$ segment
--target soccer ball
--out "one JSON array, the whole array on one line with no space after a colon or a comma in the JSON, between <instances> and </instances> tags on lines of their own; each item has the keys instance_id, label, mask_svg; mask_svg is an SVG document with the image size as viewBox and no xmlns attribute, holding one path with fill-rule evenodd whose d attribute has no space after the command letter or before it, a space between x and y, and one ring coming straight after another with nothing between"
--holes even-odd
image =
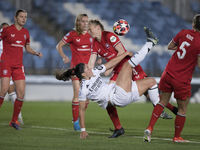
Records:
<instances>
[{"instance_id":1,"label":"soccer ball","mask_svg":"<svg viewBox=\"0 0 200 150\"><path fill-rule=\"evenodd\" d=\"M126 35L129 31L130 27L130 26L127 21L126 21L122 19L121 19L117 21L116 21L113 26L113 29L114 33L120 36Z\"/></svg>"}]
</instances>

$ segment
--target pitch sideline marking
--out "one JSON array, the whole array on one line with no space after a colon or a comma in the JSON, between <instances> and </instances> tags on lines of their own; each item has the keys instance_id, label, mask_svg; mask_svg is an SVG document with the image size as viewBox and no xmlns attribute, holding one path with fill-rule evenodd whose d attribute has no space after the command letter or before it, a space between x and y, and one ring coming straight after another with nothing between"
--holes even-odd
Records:
<instances>
[{"instance_id":1,"label":"pitch sideline marking","mask_svg":"<svg viewBox=\"0 0 200 150\"><path fill-rule=\"evenodd\" d=\"M55 130L66 131L75 132L79 132L81 131L77 131L68 129L59 128L47 127L36 126L32 126L22 125L25 127L33 128L44 129ZM101 134L106 135L110 135L110 133L101 132L87 131L88 133ZM151 139L163 140L168 141L172 141L172 139L167 138L163 138L151 137ZM137 138L144 138L141 136L137 136L125 135L121 135L123 136ZM200 142L192 141L187 142L190 143L195 143L200 144ZM0 123L0 125L10 125L7 123Z\"/></svg>"}]
</instances>

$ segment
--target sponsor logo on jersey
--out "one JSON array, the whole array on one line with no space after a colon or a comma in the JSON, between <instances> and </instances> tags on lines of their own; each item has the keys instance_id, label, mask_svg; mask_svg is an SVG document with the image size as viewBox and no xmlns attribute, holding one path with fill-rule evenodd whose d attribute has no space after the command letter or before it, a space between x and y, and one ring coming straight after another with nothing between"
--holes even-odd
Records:
<instances>
[{"instance_id":1,"label":"sponsor logo on jersey","mask_svg":"<svg viewBox=\"0 0 200 150\"><path fill-rule=\"evenodd\" d=\"M21 41L16 41L16 43L20 44L21 43L23 42Z\"/></svg>"},{"instance_id":2,"label":"sponsor logo on jersey","mask_svg":"<svg viewBox=\"0 0 200 150\"><path fill-rule=\"evenodd\" d=\"M111 36L110 39L111 42L116 42L117 38L115 36Z\"/></svg>"},{"instance_id":3,"label":"sponsor logo on jersey","mask_svg":"<svg viewBox=\"0 0 200 150\"><path fill-rule=\"evenodd\" d=\"M3 75L7 75L8 70L7 72L7 70L3 70Z\"/></svg>"},{"instance_id":4,"label":"sponsor logo on jersey","mask_svg":"<svg viewBox=\"0 0 200 150\"><path fill-rule=\"evenodd\" d=\"M105 56L109 53L104 53L106 54L102 54Z\"/></svg>"},{"instance_id":5,"label":"sponsor logo on jersey","mask_svg":"<svg viewBox=\"0 0 200 150\"><path fill-rule=\"evenodd\" d=\"M84 45L81 47L85 48L89 46L88 45Z\"/></svg>"},{"instance_id":6,"label":"sponsor logo on jersey","mask_svg":"<svg viewBox=\"0 0 200 150\"><path fill-rule=\"evenodd\" d=\"M15 37L15 34L11 34L11 37Z\"/></svg>"},{"instance_id":7,"label":"sponsor logo on jersey","mask_svg":"<svg viewBox=\"0 0 200 150\"><path fill-rule=\"evenodd\" d=\"M80 39L76 39L77 42L80 42Z\"/></svg>"},{"instance_id":8,"label":"sponsor logo on jersey","mask_svg":"<svg viewBox=\"0 0 200 150\"><path fill-rule=\"evenodd\" d=\"M106 42L105 46L108 50L110 47L111 46L107 43Z\"/></svg>"}]
</instances>

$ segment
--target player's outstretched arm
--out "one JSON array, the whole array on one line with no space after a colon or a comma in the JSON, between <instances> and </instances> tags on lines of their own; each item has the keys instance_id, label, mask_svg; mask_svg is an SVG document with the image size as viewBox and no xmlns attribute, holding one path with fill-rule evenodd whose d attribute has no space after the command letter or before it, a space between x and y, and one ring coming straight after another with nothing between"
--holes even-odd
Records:
<instances>
[{"instance_id":1,"label":"player's outstretched arm","mask_svg":"<svg viewBox=\"0 0 200 150\"><path fill-rule=\"evenodd\" d=\"M79 101L79 114L80 124L81 128L80 139L86 139L86 137L90 137L89 136L85 128L85 111L86 101Z\"/></svg>"},{"instance_id":2,"label":"player's outstretched arm","mask_svg":"<svg viewBox=\"0 0 200 150\"><path fill-rule=\"evenodd\" d=\"M39 58L43 57L43 56L42 52L37 52L32 49L28 43L25 47L25 50L29 53L33 55L35 55L39 57Z\"/></svg>"},{"instance_id":3,"label":"player's outstretched arm","mask_svg":"<svg viewBox=\"0 0 200 150\"><path fill-rule=\"evenodd\" d=\"M70 62L70 60L64 53L62 48L65 44L62 40L57 44L56 48L58 52L63 59L63 61L65 64Z\"/></svg>"}]
</instances>

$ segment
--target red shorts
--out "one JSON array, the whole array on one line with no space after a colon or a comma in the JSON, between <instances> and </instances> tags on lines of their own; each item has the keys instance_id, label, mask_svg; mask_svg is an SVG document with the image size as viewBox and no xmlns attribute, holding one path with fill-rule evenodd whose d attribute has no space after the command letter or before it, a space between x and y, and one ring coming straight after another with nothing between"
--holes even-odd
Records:
<instances>
[{"instance_id":1,"label":"red shorts","mask_svg":"<svg viewBox=\"0 0 200 150\"><path fill-rule=\"evenodd\" d=\"M159 89L164 92L170 93L174 92L174 98L181 100L186 100L187 97L191 97L191 85L189 84L184 83L179 81L175 79L171 76L165 71L164 71L161 77L159 84Z\"/></svg>"},{"instance_id":2,"label":"red shorts","mask_svg":"<svg viewBox=\"0 0 200 150\"><path fill-rule=\"evenodd\" d=\"M140 65L136 66L133 70L132 79L134 81L141 79L145 79L143 78L147 77L146 73L145 73ZM114 71L112 74L111 78L109 79L115 81L117 80L117 75L118 77L119 72Z\"/></svg>"},{"instance_id":3,"label":"red shorts","mask_svg":"<svg viewBox=\"0 0 200 150\"><path fill-rule=\"evenodd\" d=\"M23 65L19 67L12 67L8 66L0 65L0 76L1 78L5 77L9 77L10 78L11 76L13 81L18 80L25 80L25 76L24 67Z\"/></svg>"}]
</instances>

